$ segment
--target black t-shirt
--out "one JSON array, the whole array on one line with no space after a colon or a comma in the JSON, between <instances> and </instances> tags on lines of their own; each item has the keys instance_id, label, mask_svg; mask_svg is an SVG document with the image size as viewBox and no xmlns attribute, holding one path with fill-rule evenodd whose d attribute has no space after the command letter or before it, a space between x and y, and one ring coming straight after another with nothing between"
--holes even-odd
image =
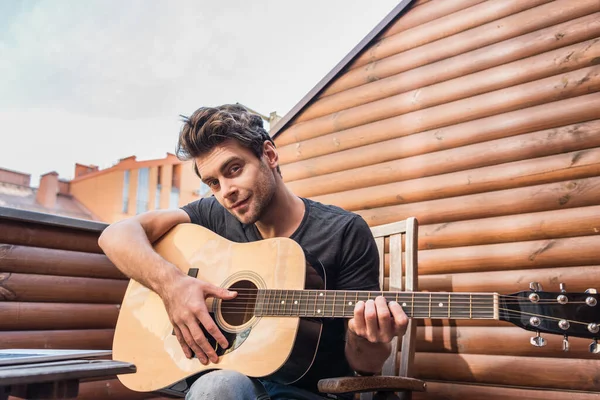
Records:
<instances>
[{"instance_id":1,"label":"black t-shirt","mask_svg":"<svg viewBox=\"0 0 600 400\"><path fill-rule=\"evenodd\" d=\"M364 290L379 291L379 254L369 227L360 216L337 207L302 198L305 205L305 212L302 222L290 238L297 242L304 250L307 255L307 260L315 260L323 266L326 274L326 289L335 290ZM353 374L344 355L345 344L344 323L342 319L332 319L324 318L322 334L315 362L307 374L293 385L317 392L317 383L319 379L331 377L348 376ZM229 240L236 242L251 242L261 240L261 235L254 224L244 225L232 215L213 197L197 200L181 208L188 213L192 222L203 226Z\"/></svg>"}]
</instances>

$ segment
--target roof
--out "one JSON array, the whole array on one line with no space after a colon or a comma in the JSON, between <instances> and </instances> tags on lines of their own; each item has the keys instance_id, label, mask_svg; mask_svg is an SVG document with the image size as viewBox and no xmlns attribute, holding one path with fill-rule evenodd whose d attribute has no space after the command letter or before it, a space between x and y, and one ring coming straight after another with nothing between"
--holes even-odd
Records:
<instances>
[{"instance_id":1,"label":"roof","mask_svg":"<svg viewBox=\"0 0 600 400\"><path fill-rule=\"evenodd\" d=\"M21 210L25 210L87 220L100 220L96 217L72 196L58 193L55 207L51 209L41 206L36 200L36 189L29 187L0 182L0 207L6 207Z\"/></svg>"},{"instance_id":2,"label":"roof","mask_svg":"<svg viewBox=\"0 0 600 400\"><path fill-rule=\"evenodd\" d=\"M347 55L306 95L272 128L270 134L274 140L293 120L298 115L314 101L327 87L331 83L358 57L375 41L380 33L381 33L401 16L407 7L413 0L401 0L397 6L370 32Z\"/></svg>"}]
</instances>

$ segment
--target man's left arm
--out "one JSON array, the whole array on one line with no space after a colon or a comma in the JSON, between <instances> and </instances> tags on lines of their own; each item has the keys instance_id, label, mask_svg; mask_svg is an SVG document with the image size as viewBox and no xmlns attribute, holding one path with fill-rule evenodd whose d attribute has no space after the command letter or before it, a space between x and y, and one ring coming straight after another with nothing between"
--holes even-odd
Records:
<instances>
[{"instance_id":1,"label":"man's left arm","mask_svg":"<svg viewBox=\"0 0 600 400\"><path fill-rule=\"evenodd\" d=\"M380 371L391 350L390 341L396 336L403 336L406 330L408 319L398 302L393 301L387 304L385 299L380 296L373 300L357 302L355 306L353 318L345 322L346 336L345 354L350 367L361 374L373 374ZM338 289L347 290L360 290L379 291L379 254L371 231L366 223L361 217L356 217L345 232L341 275L338 281Z\"/></svg>"}]
</instances>

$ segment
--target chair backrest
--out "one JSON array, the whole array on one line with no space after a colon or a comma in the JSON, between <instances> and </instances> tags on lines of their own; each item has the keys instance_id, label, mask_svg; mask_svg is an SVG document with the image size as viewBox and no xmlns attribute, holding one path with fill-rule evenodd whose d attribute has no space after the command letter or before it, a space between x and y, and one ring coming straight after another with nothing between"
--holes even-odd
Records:
<instances>
[{"instance_id":1,"label":"chair backrest","mask_svg":"<svg viewBox=\"0 0 600 400\"><path fill-rule=\"evenodd\" d=\"M416 218L411 217L404 220L389 224L372 227L371 230L376 242L379 251L380 261L380 286L382 290L397 291L418 291L418 260L417 256L418 244L418 222ZM397 368L398 338L394 339L392 343L392 351L383 368L382 375L389 376L413 377L413 363L416 344L416 322L410 318L406 334L401 339L401 353L400 364Z\"/></svg>"}]
</instances>

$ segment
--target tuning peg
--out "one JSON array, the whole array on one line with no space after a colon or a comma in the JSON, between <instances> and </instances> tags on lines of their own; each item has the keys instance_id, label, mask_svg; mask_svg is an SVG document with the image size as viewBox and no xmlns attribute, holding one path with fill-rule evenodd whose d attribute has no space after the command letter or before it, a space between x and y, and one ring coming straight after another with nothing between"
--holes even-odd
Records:
<instances>
[{"instance_id":1,"label":"tuning peg","mask_svg":"<svg viewBox=\"0 0 600 400\"><path fill-rule=\"evenodd\" d=\"M570 347L569 346L568 337L566 334L563 339L563 351L568 352Z\"/></svg>"},{"instance_id":2,"label":"tuning peg","mask_svg":"<svg viewBox=\"0 0 600 400\"><path fill-rule=\"evenodd\" d=\"M562 293L566 293L566 285L564 283L560 283L559 286L560 290Z\"/></svg>"},{"instance_id":3,"label":"tuning peg","mask_svg":"<svg viewBox=\"0 0 600 400\"><path fill-rule=\"evenodd\" d=\"M535 337L531 337L530 340L530 344L531 344L536 347L542 347L546 345L546 340L540 336L540 332L537 332L537 334Z\"/></svg>"},{"instance_id":4,"label":"tuning peg","mask_svg":"<svg viewBox=\"0 0 600 400\"><path fill-rule=\"evenodd\" d=\"M591 353L598 354L600 353L600 346L598 346L598 342L596 339L590 344L589 349L589 350Z\"/></svg>"},{"instance_id":5,"label":"tuning peg","mask_svg":"<svg viewBox=\"0 0 600 400\"><path fill-rule=\"evenodd\" d=\"M597 294L597 290L593 288L589 288L585 290L585 293L590 294Z\"/></svg>"},{"instance_id":6,"label":"tuning peg","mask_svg":"<svg viewBox=\"0 0 600 400\"><path fill-rule=\"evenodd\" d=\"M530 282L530 290L535 291L533 292L538 292L543 290L542 286L540 283L536 282Z\"/></svg>"}]
</instances>

